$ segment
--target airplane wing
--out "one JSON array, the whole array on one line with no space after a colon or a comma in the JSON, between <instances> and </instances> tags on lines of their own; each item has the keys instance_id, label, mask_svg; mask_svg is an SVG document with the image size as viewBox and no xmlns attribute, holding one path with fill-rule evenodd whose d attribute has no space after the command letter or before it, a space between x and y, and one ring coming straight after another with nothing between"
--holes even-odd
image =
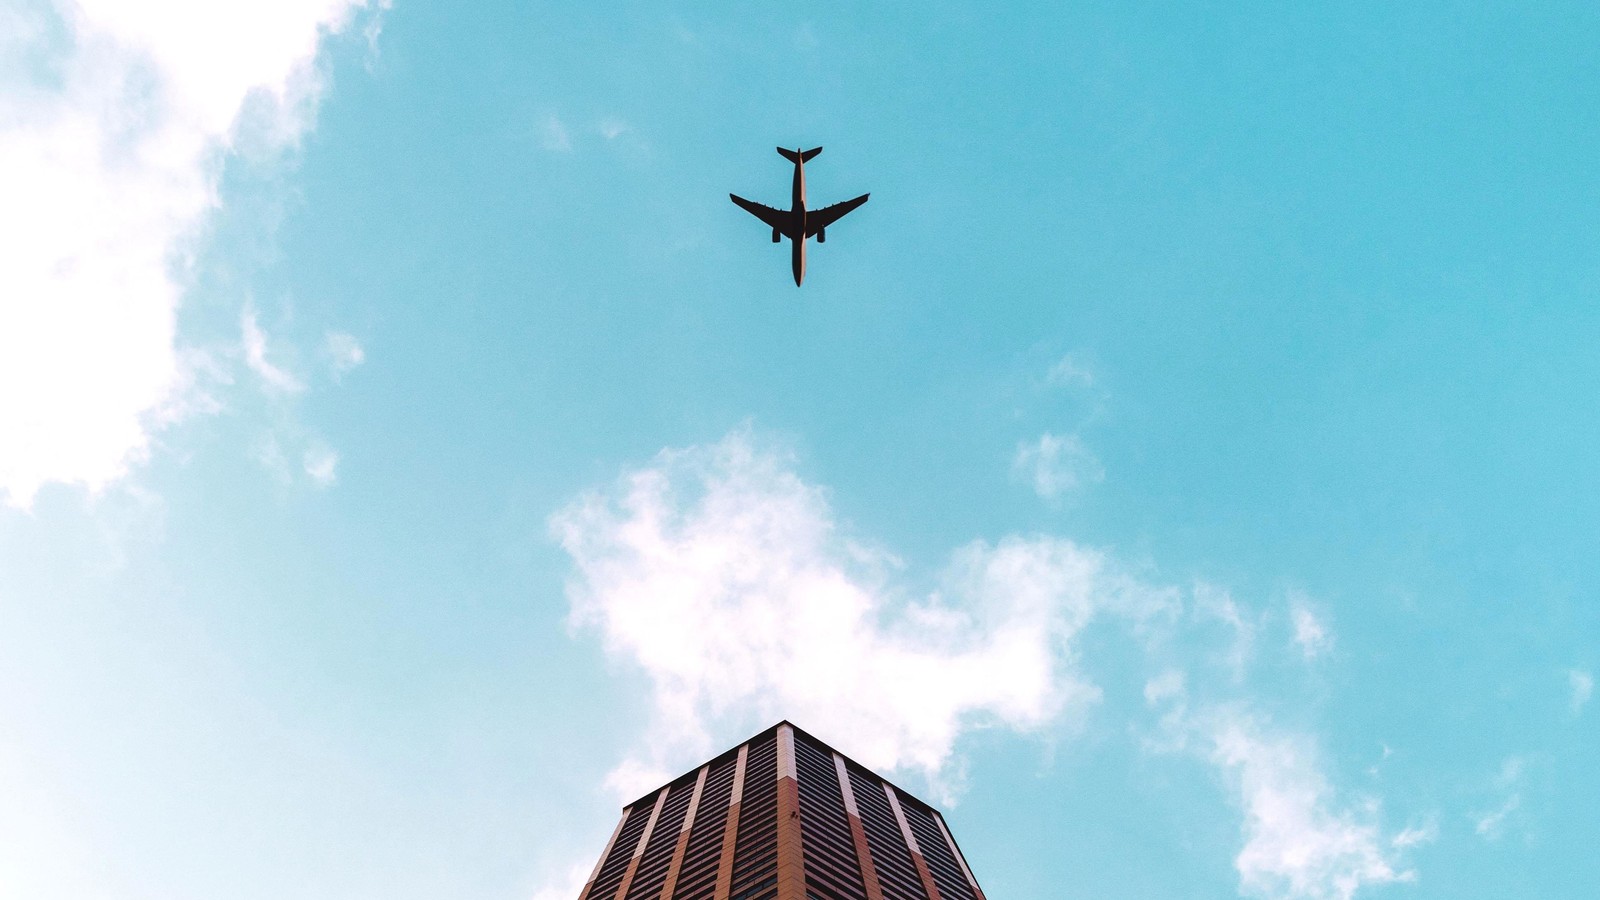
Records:
<instances>
[{"instance_id":1,"label":"airplane wing","mask_svg":"<svg viewBox=\"0 0 1600 900\"><path fill-rule=\"evenodd\" d=\"M750 201L730 193L730 197L733 202L781 233L793 238L795 229L792 222L792 214L787 211L779 210L757 203Z\"/></svg>"},{"instance_id":2,"label":"airplane wing","mask_svg":"<svg viewBox=\"0 0 1600 900\"><path fill-rule=\"evenodd\" d=\"M870 194L864 194L856 198L831 205L815 211L807 211L806 218L806 237L812 237L832 223L863 204L868 200Z\"/></svg>"}]
</instances>

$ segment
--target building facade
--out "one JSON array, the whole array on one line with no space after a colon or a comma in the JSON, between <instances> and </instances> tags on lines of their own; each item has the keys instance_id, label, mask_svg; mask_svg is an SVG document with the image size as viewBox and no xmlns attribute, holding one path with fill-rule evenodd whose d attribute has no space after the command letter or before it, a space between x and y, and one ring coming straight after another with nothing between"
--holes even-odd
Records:
<instances>
[{"instance_id":1,"label":"building facade","mask_svg":"<svg viewBox=\"0 0 1600 900\"><path fill-rule=\"evenodd\" d=\"M624 808L622 818L578 900L986 900L940 813L787 722L783 721Z\"/></svg>"}]
</instances>

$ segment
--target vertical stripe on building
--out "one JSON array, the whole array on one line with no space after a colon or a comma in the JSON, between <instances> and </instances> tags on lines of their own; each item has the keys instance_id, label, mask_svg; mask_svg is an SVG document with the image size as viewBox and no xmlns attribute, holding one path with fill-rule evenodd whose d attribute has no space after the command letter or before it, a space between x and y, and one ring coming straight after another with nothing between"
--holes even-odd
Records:
<instances>
[{"instance_id":1,"label":"vertical stripe on building","mask_svg":"<svg viewBox=\"0 0 1600 900\"><path fill-rule=\"evenodd\" d=\"M609 857L618 838L627 822L632 809L631 807L625 807L618 823L591 875L580 894L579 900L588 900L592 889L606 861Z\"/></svg>"},{"instance_id":2,"label":"vertical stripe on building","mask_svg":"<svg viewBox=\"0 0 1600 900\"><path fill-rule=\"evenodd\" d=\"M978 900L986 900L984 893L974 877L952 835L945 823L942 815L935 811L934 816L935 820L938 824L952 855L956 860Z\"/></svg>"},{"instance_id":3,"label":"vertical stripe on building","mask_svg":"<svg viewBox=\"0 0 1600 900\"><path fill-rule=\"evenodd\" d=\"M624 807L603 853L576 900L987 900L941 813L785 720Z\"/></svg>"},{"instance_id":4,"label":"vertical stripe on building","mask_svg":"<svg viewBox=\"0 0 1600 900\"><path fill-rule=\"evenodd\" d=\"M729 900L740 807L747 761L748 743L739 747L732 790L729 803L728 818L723 837L723 843L714 896L714 900Z\"/></svg>"},{"instance_id":5,"label":"vertical stripe on building","mask_svg":"<svg viewBox=\"0 0 1600 900\"><path fill-rule=\"evenodd\" d=\"M884 781L884 789L907 846L910 851L912 859L924 888L930 900L940 900L940 895L914 835L901 807L894 788L888 783Z\"/></svg>"},{"instance_id":6,"label":"vertical stripe on building","mask_svg":"<svg viewBox=\"0 0 1600 900\"><path fill-rule=\"evenodd\" d=\"M710 767L706 765L700 769L685 817L680 829L673 855L660 896L661 900L670 900L674 892L696 815Z\"/></svg>"},{"instance_id":7,"label":"vertical stripe on building","mask_svg":"<svg viewBox=\"0 0 1600 900\"><path fill-rule=\"evenodd\" d=\"M794 731L790 725L783 723L777 728L777 900L805 900L804 856L799 807L799 792L795 760Z\"/></svg>"},{"instance_id":8,"label":"vertical stripe on building","mask_svg":"<svg viewBox=\"0 0 1600 900\"><path fill-rule=\"evenodd\" d=\"M843 801L848 817L850 830L858 859L864 887L868 900L883 900L882 890L872 858L844 758L835 751L832 755L837 772Z\"/></svg>"},{"instance_id":9,"label":"vertical stripe on building","mask_svg":"<svg viewBox=\"0 0 1600 900\"><path fill-rule=\"evenodd\" d=\"M639 863L651 836L671 787L664 787L658 792L655 806L634 850L626 872L615 896L617 900L624 900L638 870Z\"/></svg>"}]
</instances>

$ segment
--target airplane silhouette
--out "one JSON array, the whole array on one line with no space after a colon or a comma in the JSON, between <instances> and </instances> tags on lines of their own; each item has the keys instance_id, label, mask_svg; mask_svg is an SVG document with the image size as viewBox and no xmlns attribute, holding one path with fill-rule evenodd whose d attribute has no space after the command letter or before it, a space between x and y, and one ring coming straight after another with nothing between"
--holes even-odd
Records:
<instances>
[{"instance_id":1,"label":"airplane silhouette","mask_svg":"<svg viewBox=\"0 0 1600 900\"><path fill-rule=\"evenodd\" d=\"M792 268L796 286L801 285L805 271L805 239L815 236L819 243L825 242L826 227L867 201L869 194L813 211L806 210L804 163L821 153L822 147L804 151L778 148L777 152L795 164L791 210L780 210L750 201L730 193L731 201L772 227L772 243L780 243L782 237L788 237L792 243Z\"/></svg>"}]
</instances>

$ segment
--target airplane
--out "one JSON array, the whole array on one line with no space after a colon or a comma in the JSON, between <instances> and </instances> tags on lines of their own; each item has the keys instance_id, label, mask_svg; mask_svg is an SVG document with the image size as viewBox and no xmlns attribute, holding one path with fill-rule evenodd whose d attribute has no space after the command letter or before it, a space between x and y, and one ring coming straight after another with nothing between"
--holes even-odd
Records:
<instances>
[{"instance_id":1,"label":"airplane","mask_svg":"<svg viewBox=\"0 0 1600 900\"><path fill-rule=\"evenodd\" d=\"M869 194L812 211L806 209L804 164L822 152L822 147L806 150L789 150L779 146L776 151L794 164L791 210L780 210L750 201L730 193L732 202L754 215L772 228L772 243L780 243L785 236L792 241L792 270L796 286L802 285L805 271L805 239L815 236L819 243L825 242L825 228L867 201Z\"/></svg>"}]
</instances>

